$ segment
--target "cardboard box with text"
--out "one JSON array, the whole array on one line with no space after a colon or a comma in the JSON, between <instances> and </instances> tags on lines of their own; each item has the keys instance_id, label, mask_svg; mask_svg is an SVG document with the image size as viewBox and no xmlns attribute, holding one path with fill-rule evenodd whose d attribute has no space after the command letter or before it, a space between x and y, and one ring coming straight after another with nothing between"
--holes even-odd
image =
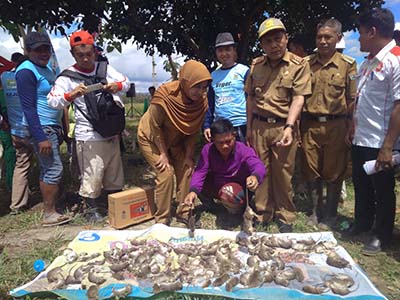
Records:
<instances>
[{"instance_id":1,"label":"cardboard box with text","mask_svg":"<svg viewBox=\"0 0 400 300\"><path fill-rule=\"evenodd\" d=\"M154 187L148 186L143 187L136 187L132 189L108 195L109 210L108 211L110 225L115 228L119 229L145 221L153 218L154 208Z\"/></svg>"}]
</instances>

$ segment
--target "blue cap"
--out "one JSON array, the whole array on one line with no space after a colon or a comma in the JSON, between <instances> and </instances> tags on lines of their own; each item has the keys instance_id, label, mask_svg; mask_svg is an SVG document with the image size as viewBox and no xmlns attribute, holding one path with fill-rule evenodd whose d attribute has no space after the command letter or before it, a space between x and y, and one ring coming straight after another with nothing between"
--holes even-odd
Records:
<instances>
[{"instance_id":1,"label":"blue cap","mask_svg":"<svg viewBox=\"0 0 400 300\"><path fill-rule=\"evenodd\" d=\"M46 265L45 261L41 260L42 259L39 259L35 260L35 261L33 265L34 270L37 272L41 272L45 269Z\"/></svg>"}]
</instances>

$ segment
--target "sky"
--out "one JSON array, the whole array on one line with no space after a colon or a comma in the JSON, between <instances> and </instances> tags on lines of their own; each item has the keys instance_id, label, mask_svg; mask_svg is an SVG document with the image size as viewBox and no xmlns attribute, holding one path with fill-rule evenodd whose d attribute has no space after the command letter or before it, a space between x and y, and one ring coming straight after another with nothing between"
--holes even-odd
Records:
<instances>
[{"instance_id":1,"label":"sky","mask_svg":"<svg viewBox=\"0 0 400 300\"><path fill-rule=\"evenodd\" d=\"M128 77L130 81L135 83L136 92L147 93L148 87L153 85L152 72L152 57L145 54L143 50L137 49L137 46L133 44L133 40L129 40L127 44L122 44L122 51L121 53L116 50L106 54L107 57L110 63L114 68ZM69 42L66 37L51 35L51 39L61 70L66 68L75 62L69 51L70 47ZM7 32L0 28L0 55L7 59L10 59L12 52L23 52L21 45L15 42L13 38ZM168 57L161 57L156 54L154 58L156 64L155 69L156 75L155 80L155 84L157 87L170 79L170 74L163 69L163 63ZM177 57L178 61L183 58Z\"/></svg>"},{"instance_id":2,"label":"sky","mask_svg":"<svg viewBox=\"0 0 400 300\"><path fill-rule=\"evenodd\" d=\"M142 93L147 93L147 88L153 84L152 73L152 57L145 54L143 50L137 48L133 40L129 40L126 44L122 44L122 53L115 50L106 54L112 66L120 72L128 77L130 81L135 83L136 91ZM61 70L73 64L74 60L69 51L70 47L67 38L58 36L51 35L51 39L56 53ZM359 66L366 54L359 51L358 32L354 31L344 33L346 45L345 54L355 57ZM15 42L12 37L5 30L0 29L0 55L9 59L12 53L17 51L22 52L20 44ZM154 57L156 65L155 70L156 74L154 83L157 87L170 79L170 74L163 69L163 62L168 58L161 57L156 53ZM400 0L387 0L384 7L389 8L394 14L397 25L400 26ZM182 57L176 57L179 61L183 61Z\"/></svg>"}]
</instances>

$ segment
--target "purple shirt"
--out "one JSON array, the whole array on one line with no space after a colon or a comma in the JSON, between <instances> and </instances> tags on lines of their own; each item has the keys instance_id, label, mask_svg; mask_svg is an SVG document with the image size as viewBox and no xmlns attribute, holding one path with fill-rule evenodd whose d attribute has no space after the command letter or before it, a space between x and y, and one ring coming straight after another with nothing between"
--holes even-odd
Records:
<instances>
[{"instance_id":1,"label":"purple shirt","mask_svg":"<svg viewBox=\"0 0 400 300\"><path fill-rule=\"evenodd\" d=\"M234 182L239 183L245 190L246 184L246 178L251 175L255 175L260 184L266 175L266 170L264 164L258 157L253 149L240 142L235 142L235 148L225 161L213 143L209 143L204 146L201 152L199 160L194 173L192 177L190 191L196 192L197 194L201 192L206 178L209 173L213 175L213 181L215 189L218 190L227 183Z\"/></svg>"}]
</instances>

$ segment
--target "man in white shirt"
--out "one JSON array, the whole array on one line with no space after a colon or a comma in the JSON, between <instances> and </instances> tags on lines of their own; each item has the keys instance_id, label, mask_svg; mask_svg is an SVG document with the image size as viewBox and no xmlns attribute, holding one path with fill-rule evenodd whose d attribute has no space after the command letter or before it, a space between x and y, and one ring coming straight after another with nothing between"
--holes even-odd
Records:
<instances>
[{"instance_id":1,"label":"man in white shirt","mask_svg":"<svg viewBox=\"0 0 400 300\"><path fill-rule=\"evenodd\" d=\"M393 14L386 9L374 9L361 15L359 20L360 50L370 53L361 66L357 78L356 104L354 110L353 126L349 131L348 140L352 145L353 178L355 193L355 222L347 234L354 235L373 229L373 235L370 241L364 245L363 251L364 255L374 255L390 243L393 231L396 205L394 172L392 164L392 151L399 148L397 141L400 131L400 49L393 40L394 20ZM367 176L363 168L364 161L377 160L375 168L380 171L375 174Z\"/></svg>"},{"instance_id":2,"label":"man in white shirt","mask_svg":"<svg viewBox=\"0 0 400 300\"><path fill-rule=\"evenodd\" d=\"M62 109L73 103L75 107L75 117L76 121L75 134L77 145L78 162L82 178L79 193L86 207L85 215L88 222L97 222L104 219L98 209L98 204L102 189L109 193L122 190L124 182L123 167L121 158L118 134L110 137L105 137L95 130L93 125L88 119L88 107L84 96L90 92L82 80L65 76L61 73L57 79L53 88L48 95L48 103L51 107ZM97 71L100 63L96 61L96 54L93 37L86 31L77 31L72 34L70 38L71 53L77 63L66 69L88 77L99 75ZM100 89L111 93L114 101L122 108L123 104L117 93L124 93L129 89L130 84L126 77L108 65L106 73L107 83Z\"/></svg>"}]
</instances>

